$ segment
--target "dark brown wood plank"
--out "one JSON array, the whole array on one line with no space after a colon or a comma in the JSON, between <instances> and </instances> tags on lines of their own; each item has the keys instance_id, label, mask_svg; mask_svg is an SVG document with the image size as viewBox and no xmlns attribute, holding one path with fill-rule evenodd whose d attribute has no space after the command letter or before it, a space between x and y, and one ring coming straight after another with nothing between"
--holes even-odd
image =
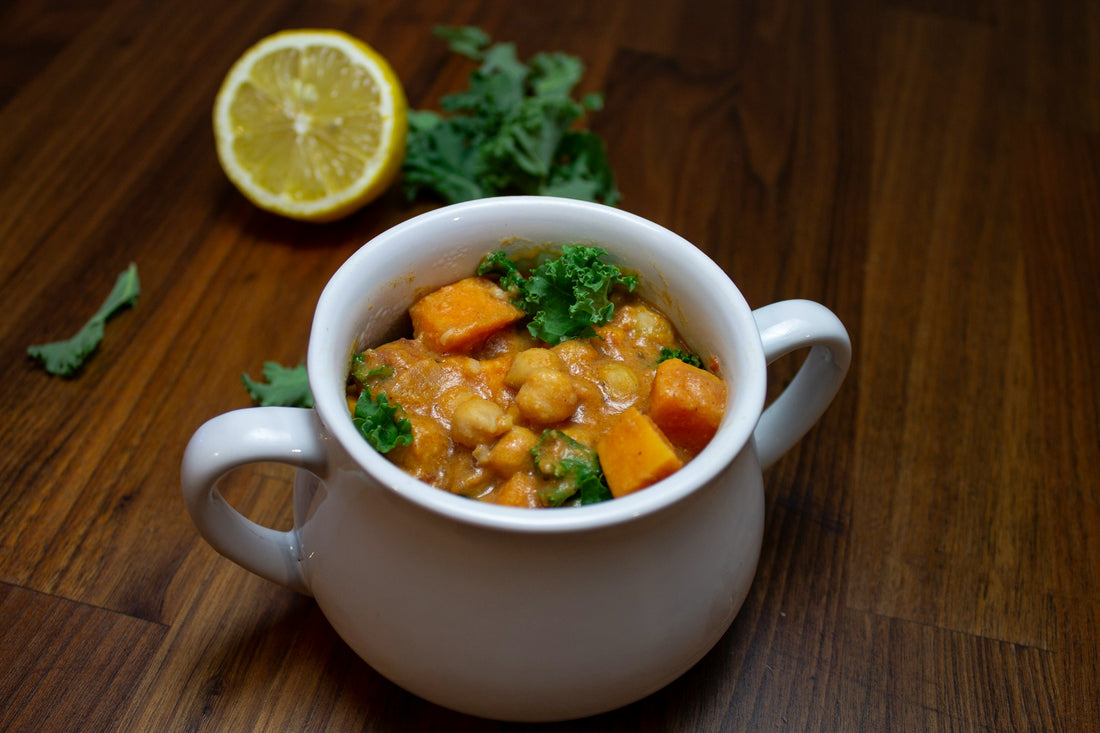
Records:
<instances>
[{"instance_id":1,"label":"dark brown wood plank","mask_svg":"<svg viewBox=\"0 0 1100 733\"><path fill-rule=\"evenodd\" d=\"M1027 316L1031 324L1030 356L1034 377L1028 461L1043 467L1036 484L1043 500L1035 520L1045 523L1050 542L1041 550L1051 556L1051 581L1059 665L1066 691L1065 708L1067 730L1088 726L1100 718L1100 702L1095 695L1083 693L1100 685L1100 646L1087 641L1100 626L1100 543L1095 528L1100 521L1095 468L1100 460L1100 397L1095 386L1100 363L1094 337L1100 325L1097 284L1100 280L1100 242L1097 205L1100 201L1100 134L1072 134L1045 126L1021 125L1015 129L1014 148L1021 165L1012 179L1015 200L1021 213L1021 230L1032 244L1024 254L1025 280L1030 294Z\"/></svg>"},{"instance_id":2,"label":"dark brown wood plank","mask_svg":"<svg viewBox=\"0 0 1100 733\"><path fill-rule=\"evenodd\" d=\"M1026 520L1042 503L1042 494L1026 459L1029 437L1017 411L1031 409L1004 399L1010 377L1028 381L1030 374L1006 371L1012 355L1027 350L1027 325L1013 320L1026 293L1019 286L1021 247L1007 184L1013 164L1008 147L1009 129L998 122L1011 116L991 80L991 40L986 27L926 17L889 15L885 21L879 108L886 111L876 125L876 165L863 334L868 369L862 371L860 428L876 439L858 440L857 483L884 489L865 493L853 508L854 555L849 600L856 608L1042 648L1052 648L1051 568L1046 528ZM944 56L955 60L931 77L922 68Z\"/></svg>"},{"instance_id":3,"label":"dark brown wood plank","mask_svg":"<svg viewBox=\"0 0 1100 733\"><path fill-rule=\"evenodd\" d=\"M144 669L164 640L167 630L164 626L0 582L0 658L0 725L6 730L73 730L77 722L87 730L110 730L120 721L122 709L134 692Z\"/></svg>"},{"instance_id":4,"label":"dark brown wood plank","mask_svg":"<svg viewBox=\"0 0 1100 733\"><path fill-rule=\"evenodd\" d=\"M581 91L604 91L606 104L587 121L605 139L623 191L622 207L668 226L703 248L738 282L752 305L805 296L833 307L852 333L856 356L848 382L819 425L765 476L768 521L757 581L732 629L701 663L663 691L620 711L544 730L1087 730L1100 720L1100 397L1096 340L1100 324L1100 6L1091 2L892 0L754 3L559 0L554 3L404 1L85 3L29 0L0 7L0 442L0 726L16 730L530 730L459 716L408 695L369 669L335 635L314 602L254 577L212 552L190 525L179 494L178 465L189 434L210 416L249 404L239 379L271 359L292 364L304 358L313 306L328 277L362 242L436 202L406 202L396 188L345 221L316 227L259 213L230 186L217 164L209 122L214 95L230 63L260 36L286 27L335 27L365 38L393 63L414 108L437 108L441 96L463 87L473 63L449 53L432 26L476 24L526 57L547 49L577 54L588 66ZM49 378L26 357L26 345L69 335L82 324L129 261L138 264L144 288L137 308L112 319L100 349L76 380ZM226 494L248 516L281 528L290 524L290 471L264 465L232 475ZM772 395L792 378L798 359L787 358L772 368Z\"/></svg>"}]
</instances>

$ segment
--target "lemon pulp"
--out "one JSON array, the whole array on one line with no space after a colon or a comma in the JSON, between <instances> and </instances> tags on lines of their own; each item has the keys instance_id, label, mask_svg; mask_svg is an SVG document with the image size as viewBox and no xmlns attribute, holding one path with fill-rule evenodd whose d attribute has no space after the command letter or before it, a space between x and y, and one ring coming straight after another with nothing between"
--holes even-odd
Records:
<instances>
[{"instance_id":1,"label":"lemon pulp","mask_svg":"<svg viewBox=\"0 0 1100 733\"><path fill-rule=\"evenodd\" d=\"M324 221L346 215L366 204L389 186L400 169L405 149L407 106L401 84L387 62L364 42L337 31L299 30L281 32L264 39L243 54L228 73L215 101L214 124L219 160L228 177L247 198L266 210L298 219Z\"/></svg>"}]
</instances>

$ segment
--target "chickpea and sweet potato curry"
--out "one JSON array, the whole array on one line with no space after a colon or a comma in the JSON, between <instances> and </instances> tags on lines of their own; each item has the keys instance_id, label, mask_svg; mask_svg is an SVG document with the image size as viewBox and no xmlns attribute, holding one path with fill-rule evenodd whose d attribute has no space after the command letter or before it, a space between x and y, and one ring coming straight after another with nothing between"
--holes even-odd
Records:
<instances>
[{"instance_id":1,"label":"chickpea and sweet potato curry","mask_svg":"<svg viewBox=\"0 0 1100 733\"><path fill-rule=\"evenodd\" d=\"M544 253L527 262L513 262L501 251L486 256L475 274L425 295L410 307L413 334L354 354L348 381L348 399L354 422L366 439L404 471L441 489L486 502L530 508L590 504L630 494L672 474L701 451L717 431L726 401L726 384L715 374L717 363L706 364L688 349L667 317L633 292L637 279L601 259L606 253L597 247L566 245L558 255Z\"/></svg>"}]
</instances>

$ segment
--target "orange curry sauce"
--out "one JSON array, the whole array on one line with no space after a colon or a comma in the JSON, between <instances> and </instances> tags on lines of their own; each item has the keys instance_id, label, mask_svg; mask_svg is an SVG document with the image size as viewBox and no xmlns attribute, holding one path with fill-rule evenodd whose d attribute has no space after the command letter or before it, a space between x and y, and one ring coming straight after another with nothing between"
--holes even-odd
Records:
<instances>
[{"instance_id":1,"label":"orange curry sauce","mask_svg":"<svg viewBox=\"0 0 1100 733\"><path fill-rule=\"evenodd\" d=\"M698 453L714 434L725 404L725 384L713 374L675 359L660 361L661 348L688 350L668 318L635 294L615 293L616 309L611 321L596 328L596 338L572 339L551 347L528 334L522 312L510 305L505 292L489 279L474 277L433 292L412 306L413 338L401 338L363 351L362 366L366 371L389 367L366 382L373 392L384 392L391 403L400 404L412 426L413 441L387 452L387 458L413 476L439 488L482 501L522 507L547 507L546 490L554 484L553 466L537 466L532 452L544 430L559 430L597 453L612 495L618 497L644 487L672 473ZM463 312L447 313L448 300L471 297L497 300L479 308L480 333L466 333ZM349 377L349 404L353 407L362 387Z\"/></svg>"}]
</instances>

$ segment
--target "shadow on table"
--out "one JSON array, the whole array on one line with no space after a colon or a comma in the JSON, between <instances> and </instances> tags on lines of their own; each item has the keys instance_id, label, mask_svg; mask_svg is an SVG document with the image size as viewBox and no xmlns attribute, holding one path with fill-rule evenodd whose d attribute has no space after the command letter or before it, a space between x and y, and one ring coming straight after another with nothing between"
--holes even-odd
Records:
<instances>
[{"instance_id":1,"label":"shadow on table","mask_svg":"<svg viewBox=\"0 0 1100 733\"><path fill-rule=\"evenodd\" d=\"M302 729L376 731L383 733L417 730L474 731L568 731L572 733L653 730L671 731L703 729L726 716L731 688L731 647L741 619L697 665L665 688L638 702L605 714L570 722L537 724L502 723L456 713L418 698L382 677L358 657L333 630L314 601L276 588L274 602L262 619L257 619L253 632L217 655L226 674L217 698L204 707L211 718L285 721ZM235 669L240 679L233 680Z\"/></svg>"}]
</instances>

